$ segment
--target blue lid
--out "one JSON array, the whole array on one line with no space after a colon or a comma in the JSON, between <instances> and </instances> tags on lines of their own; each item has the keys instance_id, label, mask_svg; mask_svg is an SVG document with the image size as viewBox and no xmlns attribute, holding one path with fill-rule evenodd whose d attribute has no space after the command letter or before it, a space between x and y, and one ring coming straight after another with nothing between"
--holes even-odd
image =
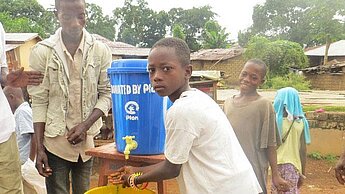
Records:
<instances>
[{"instance_id":1,"label":"blue lid","mask_svg":"<svg viewBox=\"0 0 345 194\"><path fill-rule=\"evenodd\" d=\"M114 60L111 65L111 67L107 69L108 74L115 73L127 73L125 72L131 73L135 72L136 73L147 73L147 63L148 63L147 59L121 59L117 60Z\"/></svg>"}]
</instances>

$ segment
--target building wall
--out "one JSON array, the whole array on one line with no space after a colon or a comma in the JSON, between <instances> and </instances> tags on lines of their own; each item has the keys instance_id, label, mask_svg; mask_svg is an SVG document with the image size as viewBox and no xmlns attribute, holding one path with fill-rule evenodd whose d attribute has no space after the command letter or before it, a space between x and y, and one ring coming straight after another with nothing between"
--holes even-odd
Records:
<instances>
[{"instance_id":1,"label":"building wall","mask_svg":"<svg viewBox=\"0 0 345 194\"><path fill-rule=\"evenodd\" d=\"M338 56L336 57L329 57L329 61L334 60L336 60L340 62L344 62L345 60L345 56Z\"/></svg>"},{"instance_id":2,"label":"building wall","mask_svg":"<svg viewBox=\"0 0 345 194\"><path fill-rule=\"evenodd\" d=\"M122 58L121 56L113 55L112 54L112 58L113 62L115 60L123 59Z\"/></svg>"},{"instance_id":3,"label":"building wall","mask_svg":"<svg viewBox=\"0 0 345 194\"><path fill-rule=\"evenodd\" d=\"M24 67L24 69L28 70L29 66L29 57L31 49L31 47L35 45L38 42L37 39L33 39L31 40L26 42L22 45L19 48L19 53L21 54L17 55L17 56L19 60L19 67Z\"/></svg>"},{"instance_id":4,"label":"building wall","mask_svg":"<svg viewBox=\"0 0 345 194\"><path fill-rule=\"evenodd\" d=\"M343 74L338 75L332 74L315 74L311 75L307 74L305 75L308 81L309 79L311 83L313 89L328 90L345 90L345 75Z\"/></svg>"},{"instance_id":5,"label":"building wall","mask_svg":"<svg viewBox=\"0 0 345 194\"><path fill-rule=\"evenodd\" d=\"M245 61L242 56L237 56L230 59L217 62L218 61L202 61L198 60L194 61L191 62L193 66L193 70L214 70L221 71L225 73L224 77L225 77L224 81L226 85L231 86L233 86L237 84L239 75L245 63Z\"/></svg>"},{"instance_id":6,"label":"building wall","mask_svg":"<svg viewBox=\"0 0 345 194\"><path fill-rule=\"evenodd\" d=\"M324 155L331 154L336 155L340 155L344 150L345 140L344 142L345 132L345 113L339 112L325 112L321 113L311 112L307 112L306 115L309 124L311 135L311 144L307 147L308 153L318 152Z\"/></svg>"},{"instance_id":7,"label":"building wall","mask_svg":"<svg viewBox=\"0 0 345 194\"><path fill-rule=\"evenodd\" d=\"M323 61L324 57L322 56L308 56L310 65L311 67L314 66L322 65L323 63ZM339 62L344 62L345 60L345 56L338 56L334 57L328 57L328 61L337 60Z\"/></svg>"},{"instance_id":8,"label":"building wall","mask_svg":"<svg viewBox=\"0 0 345 194\"><path fill-rule=\"evenodd\" d=\"M15 69L18 69L20 66L19 62L18 57L20 53L19 52L19 48L17 48L7 51L6 52L6 59L9 71L11 71Z\"/></svg>"}]
</instances>

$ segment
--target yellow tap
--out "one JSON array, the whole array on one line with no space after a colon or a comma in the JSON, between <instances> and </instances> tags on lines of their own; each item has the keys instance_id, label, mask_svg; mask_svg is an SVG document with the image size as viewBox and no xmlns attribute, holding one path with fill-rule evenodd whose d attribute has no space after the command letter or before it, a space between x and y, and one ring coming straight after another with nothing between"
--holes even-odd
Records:
<instances>
[{"instance_id":1,"label":"yellow tap","mask_svg":"<svg viewBox=\"0 0 345 194\"><path fill-rule=\"evenodd\" d=\"M127 160L129 159L129 155L131 150L133 150L137 148L138 144L135 140L132 140L136 137L134 136L126 136L122 138L122 139L126 141L126 144L124 152L125 158Z\"/></svg>"}]
</instances>

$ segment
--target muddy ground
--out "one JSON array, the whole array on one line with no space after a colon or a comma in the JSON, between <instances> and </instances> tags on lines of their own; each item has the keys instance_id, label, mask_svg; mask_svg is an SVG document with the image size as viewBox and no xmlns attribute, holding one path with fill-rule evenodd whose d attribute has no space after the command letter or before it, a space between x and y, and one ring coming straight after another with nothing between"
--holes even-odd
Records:
<instances>
[{"instance_id":1,"label":"muddy ground","mask_svg":"<svg viewBox=\"0 0 345 194\"><path fill-rule=\"evenodd\" d=\"M306 174L307 178L304 184L301 189L301 194L345 194L345 186L338 183L334 175L334 169L335 161L322 160L318 160L309 158L307 160L307 167ZM165 183L167 190L167 194L180 194L176 180L169 180ZM97 171L98 166L95 166L94 173L91 179L91 188L97 187L98 176ZM157 191L155 183L150 183L149 188L152 190ZM97 165L97 161L95 164ZM270 183L267 184L270 185Z\"/></svg>"}]
</instances>

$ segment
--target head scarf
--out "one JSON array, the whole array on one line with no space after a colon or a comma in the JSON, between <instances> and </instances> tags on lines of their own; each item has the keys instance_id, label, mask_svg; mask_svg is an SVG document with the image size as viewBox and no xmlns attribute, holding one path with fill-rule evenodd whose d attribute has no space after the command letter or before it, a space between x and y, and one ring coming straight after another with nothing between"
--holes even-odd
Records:
<instances>
[{"instance_id":1,"label":"head scarf","mask_svg":"<svg viewBox=\"0 0 345 194\"><path fill-rule=\"evenodd\" d=\"M304 135L306 143L309 144L311 141L310 136L309 125L307 120L302 109L302 104L301 106L299 95L297 90L291 87L288 87L278 90L274 101L274 107L276 114L276 118L278 130L280 136L281 138L282 132L282 127L283 119L284 107L288 115L287 119L291 121L297 118L301 118L304 124Z\"/></svg>"}]
</instances>

